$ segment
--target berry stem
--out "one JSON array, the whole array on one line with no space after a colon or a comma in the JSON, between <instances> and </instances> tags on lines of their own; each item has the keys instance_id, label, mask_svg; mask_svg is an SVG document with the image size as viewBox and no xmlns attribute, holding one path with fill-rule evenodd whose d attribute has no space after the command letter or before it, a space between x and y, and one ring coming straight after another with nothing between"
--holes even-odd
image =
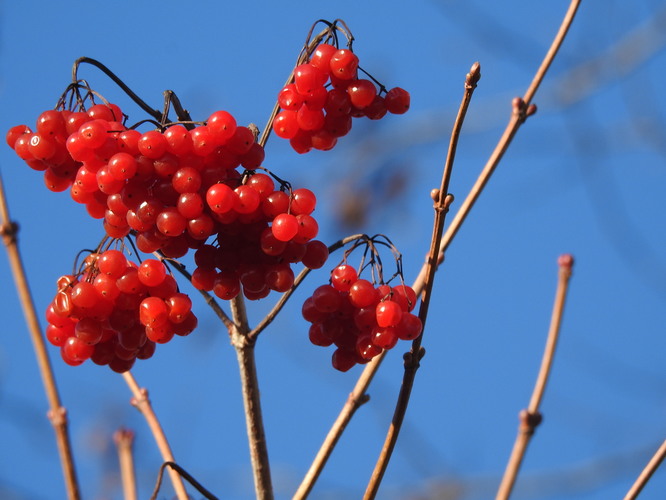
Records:
<instances>
[{"instance_id":1,"label":"berry stem","mask_svg":"<svg viewBox=\"0 0 666 500\"><path fill-rule=\"evenodd\" d=\"M132 450L134 441L134 432L128 429L120 429L114 433L114 441L116 445L118 453L121 477L123 488L123 500L137 500L136 480L134 462Z\"/></svg>"},{"instance_id":2,"label":"berry stem","mask_svg":"<svg viewBox=\"0 0 666 500\"><path fill-rule=\"evenodd\" d=\"M514 485L528 445L530 440L541 420L539 409L550 373L559 334L564 306L568 288L573 260L569 259L565 262L560 262L558 276L558 282L548 335L540 369L528 407L519 413L520 422L518 432L511 455L497 493L496 500L508 500Z\"/></svg>"},{"instance_id":3,"label":"berry stem","mask_svg":"<svg viewBox=\"0 0 666 500\"><path fill-rule=\"evenodd\" d=\"M307 61L319 43L337 29L339 29L336 24L327 24L329 25L312 39L301 52L294 67L294 69L299 65ZM277 99L276 102L270 115L266 125L263 130L260 138L258 142L264 148L273 128L273 123L280 109ZM294 70L292 70L283 87L294 81ZM307 38L310 39L311 31Z\"/></svg>"},{"instance_id":4,"label":"berry stem","mask_svg":"<svg viewBox=\"0 0 666 500\"><path fill-rule=\"evenodd\" d=\"M15 283L37 360L49 405L48 417L54 428L58 450L63 471L68 500L76 500L80 499L80 494L68 430L67 410L62 406L55 379L29 287L17 242L18 225L11 221L1 176L0 177L0 230L7 252Z\"/></svg>"},{"instance_id":5,"label":"berry stem","mask_svg":"<svg viewBox=\"0 0 666 500\"><path fill-rule=\"evenodd\" d=\"M175 471L184 479L194 487L197 491L203 495L203 497L209 500L217 500L219 499L201 485L198 481L185 470L176 463L167 461L162 464L159 470L155 488L149 500L156 500L160 490L164 471L166 466Z\"/></svg>"},{"instance_id":6,"label":"berry stem","mask_svg":"<svg viewBox=\"0 0 666 500\"><path fill-rule=\"evenodd\" d=\"M161 121L162 117L162 113L159 111L152 108L136 94L116 75L107 67L97 60L87 57L79 57L74 63L72 69L72 80L75 84L78 80L78 71L79 67L82 63L86 63L96 67L106 75L115 83L140 107L156 120Z\"/></svg>"},{"instance_id":7,"label":"berry stem","mask_svg":"<svg viewBox=\"0 0 666 500\"><path fill-rule=\"evenodd\" d=\"M148 391L144 388L140 388L136 380L130 371L122 373L123 377L133 395L130 403L137 408L144 417L152 433L164 462L175 462L171 449L165 434L148 398ZM169 473L172 484L178 500L188 500L188 496L181 478L179 474L170 468Z\"/></svg>"},{"instance_id":8,"label":"berry stem","mask_svg":"<svg viewBox=\"0 0 666 500\"><path fill-rule=\"evenodd\" d=\"M632 500L636 499L653 474L655 472L666 456L666 440L665 440L650 460L624 498L624 500Z\"/></svg>"}]
</instances>

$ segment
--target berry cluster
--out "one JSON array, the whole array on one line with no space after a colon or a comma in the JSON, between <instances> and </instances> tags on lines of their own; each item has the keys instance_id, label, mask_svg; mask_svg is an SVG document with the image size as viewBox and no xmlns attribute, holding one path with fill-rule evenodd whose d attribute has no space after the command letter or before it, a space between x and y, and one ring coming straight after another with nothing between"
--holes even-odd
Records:
<instances>
[{"instance_id":1,"label":"berry cluster","mask_svg":"<svg viewBox=\"0 0 666 500\"><path fill-rule=\"evenodd\" d=\"M143 133L125 127L119 120L122 115L117 105L96 104L85 113L62 110L45 111L38 119L35 134L23 125L11 128L6 141L28 165L44 172L47 187L55 192L69 189L73 200L85 204L90 215L102 219L107 235L118 240L134 232L138 249L146 253L158 251L171 258L183 257L190 249L199 249L198 267L193 280L198 289L215 291L220 298L231 299L239 293L242 282L246 298L263 298L272 290L284 292L294 283L290 263L302 262L310 268L322 267L328 253L324 244L313 240L318 231L317 221L311 215L316 203L315 194L304 188L285 193L287 183L281 182L277 191L271 176L253 171L260 168L265 153L248 127L237 126L234 116L224 110L213 113L206 123L190 130L179 124ZM204 244L211 236L216 236L217 246ZM238 171L239 166L245 168L245 175Z\"/></svg>"},{"instance_id":2,"label":"berry cluster","mask_svg":"<svg viewBox=\"0 0 666 500\"><path fill-rule=\"evenodd\" d=\"M232 299L242 292L247 299L254 300L266 297L270 291L287 292L295 282L291 264L301 262L310 269L317 269L323 266L328 257L328 248L323 242L312 239L318 234L318 224L311 214L315 208L316 198L310 190L299 188L288 194L284 191L275 189L273 180L266 174L256 173L242 186L245 190L244 201L252 197L252 210L246 214L242 214L220 227L215 245L206 244L197 249L194 256L197 267L192 274L192 285L201 290L212 291L219 297L226 300ZM207 202L214 209L226 203L225 196L233 191L221 184L208 190Z\"/></svg>"},{"instance_id":3,"label":"berry cluster","mask_svg":"<svg viewBox=\"0 0 666 500\"><path fill-rule=\"evenodd\" d=\"M185 336L191 333L197 325L197 318L191 310L192 302L186 294L179 293L175 279L168 273L163 263L154 259L146 259L139 265L128 260L120 250L111 249L88 257L85 268L80 274L63 276L58 281L58 292L47 309L46 317L48 322L46 335L51 344L60 347L62 358L68 364L74 366L81 364L88 359L99 365L107 365L115 372L125 372L132 367L136 359L148 359L153 355L157 343L166 343L176 335Z\"/></svg>"},{"instance_id":4,"label":"berry cluster","mask_svg":"<svg viewBox=\"0 0 666 500\"><path fill-rule=\"evenodd\" d=\"M367 117L374 120L382 118L387 112L401 114L406 112L410 105L410 94L398 86L381 95L385 90L382 86L379 93L373 81L358 77L359 58L349 49L339 49L328 43L318 45L307 62L296 67L294 71L294 81L283 88L278 95L278 103L281 109L273 123L273 129L278 136L289 140L293 149L299 153L306 153L312 149L329 150L335 146L338 138L347 134L351 129L353 117Z\"/></svg>"},{"instance_id":5,"label":"berry cluster","mask_svg":"<svg viewBox=\"0 0 666 500\"><path fill-rule=\"evenodd\" d=\"M302 309L302 316L310 323L309 336L311 343L320 346L329 346L334 343L337 348L332 355L332 366L338 370L346 371L358 363L365 363L385 350L393 348L399 340L413 340L421 334L422 324L418 316L411 313L416 304L416 294L412 288L404 284L392 287L386 284L376 285L367 280L359 278L355 268L345 263L334 269L331 274L330 284L319 286L305 302Z\"/></svg>"}]
</instances>

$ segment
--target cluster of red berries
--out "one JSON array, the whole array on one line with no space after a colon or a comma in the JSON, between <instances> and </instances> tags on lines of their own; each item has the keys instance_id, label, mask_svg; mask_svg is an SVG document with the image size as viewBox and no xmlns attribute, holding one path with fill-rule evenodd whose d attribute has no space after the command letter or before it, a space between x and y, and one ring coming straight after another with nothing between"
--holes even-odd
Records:
<instances>
[{"instance_id":1,"label":"cluster of red berries","mask_svg":"<svg viewBox=\"0 0 666 500\"><path fill-rule=\"evenodd\" d=\"M176 335L187 336L197 327L197 319L192 310L192 302L187 295L179 292L175 279L169 274L161 261L154 259L146 259L139 265L128 260L120 250L111 249L88 257L85 269L78 275L62 276L58 281L58 290L46 313L47 322L46 336L50 343L60 348L63 361L72 366L80 365L88 359L99 365L108 365L113 371L121 373L129 370L137 359L148 359L153 355L157 343L166 343Z\"/></svg>"},{"instance_id":2,"label":"cluster of red berries","mask_svg":"<svg viewBox=\"0 0 666 500\"><path fill-rule=\"evenodd\" d=\"M253 204L258 204L256 209L220 227L215 245L205 244L197 249L194 256L197 267L192 274L192 283L195 288L213 292L219 297L226 300L234 299L241 291L247 299L254 300L266 297L271 291L286 292L295 283L291 264L300 262L309 269L317 269L323 266L329 255L327 246L319 240L312 239L318 234L318 224L311 214L316 207L316 197L310 190L303 188L295 189L291 194L275 188L273 180L267 174L257 173L252 175L244 186L254 197ZM214 210L220 202L216 188L208 190L208 202Z\"/></svg>"},{"instance_id":3,"label":"cluster of red berries","mask_svg":"<svg viewBox=\"0 0 666 500\"><path fill-rule=\"evenodd\" d=\"M232 115L224 111L213 113L206 124L190 130L179 124L168 127L164 132L153 130L143 133L126 127L120 122L122 115L117 105L96 104L87 111L49 110L39 116L34 134L24 125L11 128L7 135L7 142L26 163L34 169L43 171L47 187L55 192L69 189L73 200L86 205L89 215L103 220L106 233L113 238L122 238L132 230L138 233L138 246L148 252L160 249L168 256L179 257L215 233L218 216L224 215L226 223L231 216L250 211L243 197L248 188L240 185L241 174L235 169L241 165L247 169L259 168L264 157L263 148L255 142L253 132L248 127L238 127ZM222 182L231 185L228 209L232 214L207 209L205 205L207 189Z\"/></svg>"},{"instance_id":4,"label":"cluster of red berries","mask_svg":"<svg viewBox=\"0 0 666 500\"><path fill-rule=\"evenodd\" d=\"M158 251L171 258L183 257L190 249L202 248L194 282L199 289L212 290L221 298L230 299L239 294L241 278L246 297L255 299L265 297L271 290L286 291L294 283L290 264L302 261L311 268L322 267L328 253L324 244L313 240L318 231L317 221L311 215L317 200L308 189L296 189L290 194L278 189L270 176L254 172L264 160L264 151L249 128L237 125L233 116L224 110L213 113L206 123L190 130L177 123L162 131L154 130L143 133L126 127L120 122L121 110L114 104L96 104L85 113L62 110L45 111L38 119L35 134L23 125L11 128L7 135L7 142L28 165L44 172L47 188L56 191L70 189L73 200L85 204L90 215L102 219L107 235L118 240L134 231L137 248L146 254ZM218 239L213 260L211 246L204 243L213 235ZM259 285L257 276L265 274L264 286ZM239 166L245 169L245 175L238 171ZM239 260L248 264L239 267Z\"/></svg>"},{"instance_id":5,"label":"cluster of red berries","mask_svg":"<svg viewBox=\"0 0 666 500\"><path fill-rule=\"evenodd\" d=\"M332 356L332 366L338 370L347 371L356 364L366 363L383 351L393 348L399 340L413 340L421 334L422 323L418 316L411 313L416 304L416 294L412 288L403 284L394 287L384 284L377 286L366 279L359 279L356 269L349 265L344 264L335 268L331 274L330 284L319 286L305 302L302 309L303 318L312 324L309 330L310 341L315 345L327 347L333 344L337 347Z\"/></svg>"},{"instance_id":6,"label":"cluster of red berries","mask_svg":"<svg viewBox=\"0 0 666 500\"><path fill-rule=\"evenodd\" d=\"M338 138L347 134L351 129L353 117L367 117L374 120L382 118L386 113L401 114L406 112L410 105L410 96L408 92L398 87L391 89L382 96L371 79L358 78L358 70L359 58L349 49L339 49L330 44L322 43L316 47L309 61L296 67L294 71L294 82L285 86L278 94L278 103L281 109L274 120L273 129L278 136L289 140L293 149L299 153L306 153L312 149L329 150L335 146Z\"/></svg>"}]
</instances>

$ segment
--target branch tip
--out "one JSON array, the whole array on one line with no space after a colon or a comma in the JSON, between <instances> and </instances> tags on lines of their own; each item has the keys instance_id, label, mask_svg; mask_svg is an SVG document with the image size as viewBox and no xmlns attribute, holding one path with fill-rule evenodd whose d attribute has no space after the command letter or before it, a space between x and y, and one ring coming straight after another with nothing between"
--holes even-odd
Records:
<instances>
[{"instance_id":1,"label":"branch tip","mask_svg":"<svg viewBox=\"0 0 666 500\"><path fill-rule=\"evenodd\" d=\"M481 69L480 64L477 60L472 66L469 72L466 76L465 86L470 89L476 87L481 77Z\"/></svg>"}]
</instances>

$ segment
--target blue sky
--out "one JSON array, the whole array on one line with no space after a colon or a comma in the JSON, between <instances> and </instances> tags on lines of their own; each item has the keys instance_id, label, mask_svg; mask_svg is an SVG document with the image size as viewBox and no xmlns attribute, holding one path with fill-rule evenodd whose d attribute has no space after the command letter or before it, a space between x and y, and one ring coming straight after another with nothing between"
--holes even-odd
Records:
<instances>
[{"instance_id":1,"label":"blue sky","mask_svg":"<svg viewBox=\"0 0 666 500\"><path fill-rule=\"evenodd\" d=\"M380 498L437 498L437 488L452 488L460 499L492 498L516 434L518 411L527 405L543 350L555 288L557 255L572 252L576 263L552 378L543 403L544 421L529 448L514 498L596 500L621 497L666 434L663 361L666 315L664 198L666 101L659 88L665 74L664 29L649 24L663 8L658 1L585 1L561 52L535 100L540 111L523 127L451 248L437 278L424 344L427 354L418 373L405 427L380 492ZM464 76L473 62L481 61L482 75L460 142L451 185L456 210L484 164L509 117L511 98L524 92L566 10L567 2L417 0L409 4L389 2L281 3L163 2L159 3L5 2L0 8L0 129L34 121L41 111L52 108L69 81L72 61L83 55L101 60L155 108L161 106L163 89L173 89L196 120L222 108L233 113L239 123L263 125L314 20L344 18L356 37L354 48L365 68L389 87L402 86L413 94L410 113L376 122L359 122L334 150L299 156L275 136L268 141L265 165L293 183L316 191L322 240L332 242L352 231L387 234L403 253L406 282L412 282L424 258L431 229L430 189L438 185L453 117L460 100ZM176 339L133 370L140 384L147 386L179 462L222 499L250 499L253 495L235 355L222 328L199 302L200 330L186 339ZM330 350L309 345L299 303L328 278L325 268L309 277L284 313L260 339L257 352L268 443L277 498L290 498L361 369L342 374L330 368ZM6 259L0 259L2 332L0 344L0 491L5 499L58 499L64 491L51 427L44 416L47 406ZM121 498L110 436L121 425L137 431L136 458L141 499L149 496L160 460L142 417L128 404L130 393L120 377L96 366L65 367L55 349L50 351L64 404L68 409L76 461L85 498ZM0 148L0 167L37 308L42 312L54 294L56 277L69 271L77 251L96 245L103 230L65 195L47 192L40 177L6 148ZM362 494L384 437L402 377L401 355L406 345L391 352L370 389L372 400L357 413L311 498L358 498ZM137 121L144 117L97 69L86 67L79 74ZM372 200L365 222L352 229L339 222L344 193ZM666 473L659 471L643 498L660 498L666 491ZM274 294L249 309L255 324L276 299Z\"/></svg>"}]
</instances>

